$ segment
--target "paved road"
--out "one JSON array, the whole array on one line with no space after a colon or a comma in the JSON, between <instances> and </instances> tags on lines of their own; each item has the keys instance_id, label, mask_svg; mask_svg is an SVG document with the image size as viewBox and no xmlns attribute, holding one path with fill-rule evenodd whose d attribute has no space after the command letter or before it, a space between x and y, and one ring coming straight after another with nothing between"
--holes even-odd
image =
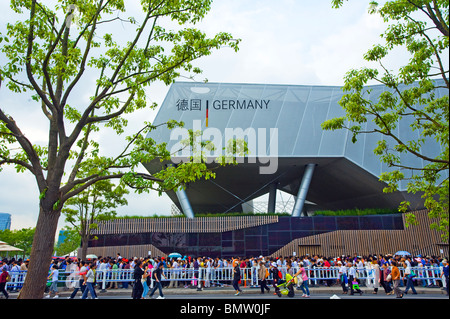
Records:
<instances>
[{"instance_id":1,"label":"paved road","mask_svg":"<svg viewBox=\"0 0 450 319\"><path fill-rule=\"evenodd\" d=\"M335 295L341 299L349 300L368 299L375 299L396 300L395 296L391 295L387 296L381 289L377 294L373 294L373 289L363 288L364 293L361 297L359 294L352 295L343 295L340 286L335 286L331 287L320 287L310 288L311 294L311 298L302 298L302 290L295 290L295 298L290 298L284 295L280 298L273 294L271 288L271 293L261 294L258 288L243 288L244 292L238 296L234 296L234 291L231 287L221 288L210 288L199 291L195 289L163 289L166 299L191 300L213 299L252 300L291 300L289 299L300 300L328 299L332 296ZM421 300L440 299L444 300L449 298L444 291L438 288L417 288L418 295L414 295L410 293L404 296L403 300ZM118 299L124 300L131 299L131 289L114 289L103 292L96 288L99 299L103 299L107 300ZM60 299L66 299L71 294L71 290L60 288ZM17 293L10 294L11 299L17 298ZM82 292L78 292L76 299L80 298ZM160 295L156 291L154 298Z\"/></svg>"},{"instance_id":2,"label":"paved road","mask_svg":"<svg viewBox=\"0 0 450 319\"><path fill-rule=\"evenodd\" d=\"M319 299L330 299L331 295L327 293L314 294L309 298L302 298L300 293L293 298L289 298L284 296L280 298L274 295L270 294L258 295L260 294L246 294L244 293L238 296L234 296L233 292L229 292L231 293L217 294L190 295L184 294L166 294L165 299L197 300L208 299L213 299L217 300L224 299L237 301L250 300L254 301L259 300L276 300L280 299L287 300L306 300L304 301ZM371 299L386 300L390 299L395 300L395 296L387 296L383 294L363 294L363 296L356 295L352 296L348 295L338 295L339 299L352 300ZM404 296L403 300L427 300L440 299L444 300L449 298L442 294L419 294L417 295L410 295ZM130 296L121 295L117 296L103 294L98 297L101 299L130 299ZM156 293L153 299L160 296Z\"/></svg>"}]
</instances>

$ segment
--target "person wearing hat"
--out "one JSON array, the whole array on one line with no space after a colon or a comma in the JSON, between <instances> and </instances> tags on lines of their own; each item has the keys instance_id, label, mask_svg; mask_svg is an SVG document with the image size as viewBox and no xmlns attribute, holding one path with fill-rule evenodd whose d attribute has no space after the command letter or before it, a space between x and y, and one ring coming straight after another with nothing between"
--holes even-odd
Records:
<instances>
[{"instance_id":1,"label":"person wearing hat","mask_svg":"<svg viewBox=\"0 0 450 319\"><path fill-rule=\"evenodd\" d=\"M446 287L446 295L449 296L449 266L446 258L442 262L443 266L442 268L441 277L443 276L445 281Z\"/></svg>"}]
</instances>

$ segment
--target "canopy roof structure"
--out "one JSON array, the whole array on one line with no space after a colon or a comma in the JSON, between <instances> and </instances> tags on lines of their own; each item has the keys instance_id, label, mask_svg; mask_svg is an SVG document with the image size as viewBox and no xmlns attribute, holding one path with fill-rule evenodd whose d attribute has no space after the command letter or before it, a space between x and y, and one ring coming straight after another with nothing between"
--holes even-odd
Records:
<instances>
[{"instance_id":1,"label":"canopy roof structure","mask_svg":"<svg viewBox=\"0 0 450 319\"><path fill-rule=\"evenodd\" d=\"M173 201L189 217L193 217L193 212L225 213L242 211L242 204L269 192L269 213L274 206L276 190L279 189L295 196L297 201L292 216L299 216L308 200L323 209L384 208L395 208L405 199L410 201L414 209L422 209L423 203L420 194L413 195L406 192L406 183L401 183L399 193L383 194L384 183L379 181L380 173L390 170L373 152L377 142L384 137L375 133L361 135L356 143L352 143L352 136L347 130L325 131L320 127L324 121L345 115L339 103L344 93L341 87L335 86L276 85L262 84L201 83L176 82L172 85L154 121L155 126L170 120L185 122L185 128L202 132L202 141L211 140L217 149L206 153L211 162L219 156L233 138L246 140L250 153L244 158L239 158L240 165L219 167L214 180L201 181L187 185L186 189L167 193ZM185 130L158 129L148 135L158 143L167 143L167 148L173 152L172 164L176 164L192 155L188 149L182 149L182 140L187 138ZM418 139L417 133L410 130L411 123L405 120L399 123L397 134L404 140ZM440 151L440 145L430 139L422 151L431 156L436 156ZM423 167L422 159L402 154L401 160L407 166ZM382 85L369 86L371 93L368 98L374 101L388 88ZM150 173L157 172L166 163L154 162L143 164ZM436 89L436 96L440 97L449 93L443 89ZM365 131L372 131L374 124L368 120Z\"/></svg>"},{"instance_id":2,"label":"canopy roof structure","mask_svg":"<svg viewBox=\"0 0 450 319\"><path fill-rule=\"evenodd\" d=\"M7 242L0 241L0 251L5 251L9 252L14 251L23 251L22 249L12 246L6 243Z\"/></svg>"}]
</instances>

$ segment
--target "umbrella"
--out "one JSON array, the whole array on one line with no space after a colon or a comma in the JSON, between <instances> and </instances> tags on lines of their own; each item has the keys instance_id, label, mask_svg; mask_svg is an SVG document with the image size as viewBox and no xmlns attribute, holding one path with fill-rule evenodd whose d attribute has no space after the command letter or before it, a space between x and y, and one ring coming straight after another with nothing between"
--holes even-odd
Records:
<instances>
[{"instance_id":1,"label":"umbrella","mask_svg":"<svg viewBox=\"0 0 450 319\"><path fill-rule=\"evenodd\" d=\"M12 246L6 243L7 242L0 241L0 251L23 251L22 249Z\"/></svg>"},{"instance_id":2,"label":"umbrella","mask_svg":"<svg viewBox=\"0 0 450 319\"><path fill-rule=\"evenodd\" d=\"M174 252L170 254L169 253L168 258L180 258L183 256L179 253Z\"/></svg>"},{"instance_id":3,"label":"umbrella","mask_svg":"<svg viewBox=\"0 0 450 319\"><path fill-rule=\"evenodd\" d=\"M399 251L395 253L395 255L402 256L410 256L411 254L409 252L405 251Z\"/></svg>"},{"instance_id":4,"label":"umbrella","mask_svg":"<svg viewBox=\"0 0 450 319\"><path fill-rule=\"evenodd\" d=\"M94 254L90 254L85 257L88 259L97 259L98 257Z\"/></svg>"}]
</instances>

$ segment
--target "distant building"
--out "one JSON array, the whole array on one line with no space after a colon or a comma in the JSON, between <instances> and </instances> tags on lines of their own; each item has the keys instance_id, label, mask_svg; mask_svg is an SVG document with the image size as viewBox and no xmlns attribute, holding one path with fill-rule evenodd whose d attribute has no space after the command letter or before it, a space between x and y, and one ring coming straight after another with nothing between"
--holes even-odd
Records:
<instances>
[{"instance_id":1,"label":"distant building","mask_svg":"<svg viewBox=\"0 0 450 319\"><path fill-rule=\"evenodd\" d=\"M11 214L5 213L0 213L0 231L6 230L6 229L10 230L11 224Z\"/></svg>"}]
</instances>

